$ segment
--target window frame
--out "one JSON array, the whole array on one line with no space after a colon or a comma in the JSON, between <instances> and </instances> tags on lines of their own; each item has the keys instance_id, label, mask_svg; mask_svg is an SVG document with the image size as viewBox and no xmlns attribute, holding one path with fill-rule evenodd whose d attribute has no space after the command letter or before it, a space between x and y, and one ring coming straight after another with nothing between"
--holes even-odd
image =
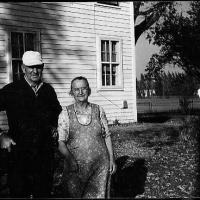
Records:
<instances>
[{"instance_id":1,"label":"window frame","mask_svg":"<svg viewBox=\"0 0 200 200\"><path fill-rule=\"evenodd\" d=\"M8 62L8 82L13 82L13 77L12 62L13 58L12 57L12 50L11 37L11 33L13 32L26 33L35 33L36 35L35 48L36 46L35 50L41 52L41 33L40 29L32 28L15 27L13 27L8 29L7 30L7 41L8 39L7 45L8 43L7 50L8 54L7 58Z\"/></svg>"},{"instance_id":2,"label":"window frame","mask_svg":"<svg viewBox=\"0 0 200 200\"><path fill-rule=\"evenodd\" d=\"M100 91L113 90L111 91L120 90L124 90L123 77L123 71L122 54L122 39L113 37L97 36L96 38L97 56L97 90ZM115 85L103 86L102 83L102 69L101 52L101 41L105 41L103 40L113 41L117 41L119 46L119 51L118 60L119 58L118 64L119 62L117 72L118 80L116 80L117 84Z\"/></svg>"},{"instance_id":3,"label":"window frame","mask_svg":"<svg viewBox=\"0 0 200 200\"><path fill-rule=\"evenodd\" d=\"M117 4L111 2L115 2L113 1L97 1L98 4L102 4L108 6L120 7L119 6L119 1L115 1L116 3Z\"/></svg>"}]
</instances>

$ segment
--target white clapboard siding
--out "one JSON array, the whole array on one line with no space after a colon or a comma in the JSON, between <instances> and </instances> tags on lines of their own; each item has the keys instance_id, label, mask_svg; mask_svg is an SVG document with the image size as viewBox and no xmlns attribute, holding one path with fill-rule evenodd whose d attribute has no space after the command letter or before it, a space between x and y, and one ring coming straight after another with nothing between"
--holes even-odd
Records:
<instances>
[{"instance_id":1,"label":"white clapboard siding","mask_svg":"<svg viewBox=\"0 0 200 200\"><path fill-rule=\"evenodd\" d=\"M8 30L18 30L22 29L38 31L40 35L40 48L45 65L43 77L44 81L51 83L55 89L61 105L65 106L73 102L73 98L69 94L71 80L77 76L85 76L88 80L92 89L92 93L89 100L100 105L104 108L110 124L116 119L122 122L137 121L136 110L135 79L135 70L133 44L131 32L133 28L130 21L134 14L130 12L131 2L119 2L120 7L105 5L95 2L5 2L0 2L0 87L3 87L8 82L8 78L10 65L7 55L9 55L8 48L8 42L7 38L9 34ZM118 90L97 91L97 53L96 40L97 36L118 38L122 41L123 79L123 88ZM0 115L0 127L6 127L5 113ZM128 103L128 108L123 110L123 102L125 99Z\"/></svg>"},{"instance_id":2,"label":"white clapboard siding","mask_svg":"<svg viewBox=\"0 0 200 200\"><path fill-rule=\"evenodd\" d=\"M79 70L81 68L83 70L96 70L94 66L94 65L89 64L85 63L81 65L74 63L74 61L68 62L69 64L64 63L60 63L56 65L54 64L56 63L45 63L44 73L46 71L53 70L57 73L62 72L68 72L70 70ZM91 62L93 62L92 60Z\"/></svg>"},{"instance_id":3,"label":"white clapboard siding","mask_svg":"<svg viewBox=\"0 0 200 200\"><path fill-rule=\"evenodd\" d=\"M7 130L8 129L7 120L6 112L5 111L1 111L3 112L0 112L0 130Z\"/></svg>"}]
</instances>

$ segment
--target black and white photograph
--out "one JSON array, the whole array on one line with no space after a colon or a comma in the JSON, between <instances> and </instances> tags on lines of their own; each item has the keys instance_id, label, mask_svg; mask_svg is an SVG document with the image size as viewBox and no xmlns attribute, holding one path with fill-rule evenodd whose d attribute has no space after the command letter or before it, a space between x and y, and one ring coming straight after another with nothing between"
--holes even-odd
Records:
<instances>
[{"instance_id":1,"label":"black and white photograph","mask_svg":"<svg viewBox=\"0 0 200 200\"><path fill-rule=\"evenodd\" d=\"M44 1L0 2L0 199L129 199L200 198L200 72L200 1L105 1Z\"/></svg>"}]
</instances>

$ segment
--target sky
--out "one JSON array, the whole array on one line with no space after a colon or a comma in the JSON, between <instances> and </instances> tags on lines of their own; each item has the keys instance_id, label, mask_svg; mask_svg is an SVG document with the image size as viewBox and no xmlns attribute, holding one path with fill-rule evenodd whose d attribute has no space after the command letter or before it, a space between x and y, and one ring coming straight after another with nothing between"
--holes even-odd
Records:
<instances>
[{"instance_id":1,"label":"sky","mask_svg":"<svg viewBox=\"0 0 200 200\"><path fill-rule=\"evenodd\" d=\"M145 73L145 69L147 64L148 63L150 58L153 55L151 54L158 53L159 51L159 47L155 46L156 45L149 44L148 40L145 39L146 35L144 34L142 34L138 40L136 44L136 75L137 79L140 79L140 75L141 73Z\"/></svg>"},{"instance_id":2,"label":"sky","mask_svg":"<svg viewBox=\"0 0 200 200\"><path fill-rule=\"evenodd\" d=\"M150 44L149 43L147 39L145 39L146 35L145 34L141 35L136 44L136 76L139 81L141 73L145 74L145 69L149 61L152 54L157 53L158 53L160 48L157 46ZM166 72L184 72L179 68L170 66L166 66L164 70Z\"/></svg>"},{"instance_id":3,"label":"sky","mask_svg":"<svg viewBox=\"0 0 200 200\"><path fill-rule=\"evenodd\" d=\"M147 34L143 33L138 40L136 44L136 75L137 79L141 79L140 78L141 73L145 73L145 69L147 64L148 63L150 58L154 53L158 53L160 48L157 46L150 44L149 43L147 39L145 39ZM186 11L188 7L189 1L180 1L179 9L182 11ZM178 68L170 67L171 66L165 68L166 73L167 71L172 72L181 72L183 71Z\"/></svg>"}]
</instances>

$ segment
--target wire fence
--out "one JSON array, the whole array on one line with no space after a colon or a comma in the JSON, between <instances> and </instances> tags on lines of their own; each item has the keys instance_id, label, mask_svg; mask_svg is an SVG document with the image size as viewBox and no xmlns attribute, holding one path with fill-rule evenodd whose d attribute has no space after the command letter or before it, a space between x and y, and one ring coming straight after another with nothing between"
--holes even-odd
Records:
<instances>
[{"instance_id":1,"label":"wire fence","mask_svg":"<svg viewBox=\"0 0 200 200\"><path fill-rule=\"evenodd\" d=\"M142 113L161 112L174 112L180 110L181 108L180 104L179 99L178 97L171 97L167 98L159 97L155 97L157 98L153 98L137 99L137 111L138 113ZM189 109L193 110L194 109L200 109L200 99L195 97L189 99Z\"/></svg>"}]
</instances>

